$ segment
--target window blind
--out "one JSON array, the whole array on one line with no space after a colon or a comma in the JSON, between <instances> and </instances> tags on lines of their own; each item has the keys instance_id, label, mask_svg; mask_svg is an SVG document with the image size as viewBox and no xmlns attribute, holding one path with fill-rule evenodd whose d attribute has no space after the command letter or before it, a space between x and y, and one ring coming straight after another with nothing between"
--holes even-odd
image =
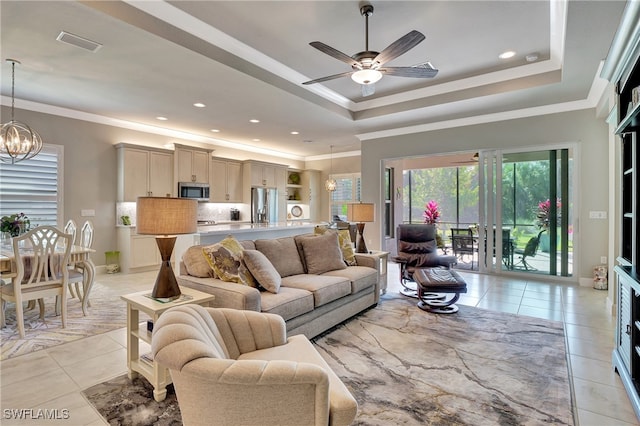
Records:
<instances>
[{"instance_id":1,"label":"window blind","mask_svg":"<svg viewBox=\"0 0 640 426\"><path fill-rule=\"evenodd\" d=\"M22 213L27 215L31 223L31 227L42 225L58 226L59 201L61 192L62 160L62 146L48 145L44 146L41 152L33 158L14 164L0 163L0 216L8 216L13 214Z\"/></svg>"}]
</instances>

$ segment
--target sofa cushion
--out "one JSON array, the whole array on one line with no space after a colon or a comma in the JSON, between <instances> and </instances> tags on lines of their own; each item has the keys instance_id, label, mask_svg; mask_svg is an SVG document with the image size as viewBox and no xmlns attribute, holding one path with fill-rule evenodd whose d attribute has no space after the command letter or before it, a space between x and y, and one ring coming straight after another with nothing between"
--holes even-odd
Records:
<instances>
[{"instance_id":1,"label":"sofa cushion","mask_svg":"<svg viewBox=\"0 0 640 426\"><path fill-rule=\"evenodd\" d=\"M284 237L276 239L262 239L254 241L256 249L263 253L269 260L275 268L281 277L305 273L304 267L301 260L293 237Z\"/></svg>"},{"instance_id":2,"label":"sofa cushion","mask_svg":"<svg viewBox=\"0 0 640 426\"><path fill-rule=\"evenodd\" d=\"M203 251L203 246L199 245L195 245L188 248L181 257L188 274L192 276L201 278L214 277L216 276L208 261L206 256Z\"/></svg>"},{"instance_id":3,"label":"sofa cushion","mask_svg":"<svg viewBox=\"0 0 640 426\"><path fill-rule=\"evenodd\" d=\"M264 288L264 289L273 293L278 293L281 283L281 278L277 271L265 255L261 252L257 250L244 250L243 255L243 259L247 267L259 285Z\"/></svg>"},{"instance_id":4,"label":"sofa cushion","mask_svg":"<svg viewBox=\"0 0 640 426\"><path fill-rule=\"evenodd\" d=\"M255 244L253 240L241 240L243 241L239 241L240 244L244 250L256 250Z\"/></svg>"},{"instance_id":5,"label":"sofa cushion","mask_svg":"<svg viewBox=\"0 0 640 426\"><path fill-rule=\"evenodd\" d=\"M345 269L327 272L321 275L324 277L329 276L334 276L343 277L349 279L351 283L351 292L356 293L364 289L375 285L378 280L378 273L376 269L364 266L351 266Z\"/></svg>"},{"instance_id":6,"label":"sofa cushion","mask_svg":"<svg viewBox=\"0 0 640 426\"><path fill-rule=\"evenodd\" d=\"M338 230L330 229L325 225L319 225L314 228L314 233L320 235L324 234L328 232L333 232L338 234L340 250L341 250L344 262L349 266L353 266L357 265L354 249L349 230L347 229L342 229Z\"/></svg>"},{"instance_id":7,"label":"sofa cushion","mask_svg":"<svg viewBox=\"0 0 640 426\"><path fill-rule=\"evenodd\" d=\"M256 283L246 266L242 258L243 254L243 248L235 238L229 236L218 243L202 248L211 267L215 272L217 277L223 281L232 282L255 287Z\"/></svg>"},{"instance_id":8,"label":"sofa cushion","mask_svg":"<svg viewBox=\"0 0 640 426\"><path fill-rule=\"evenodd\" d=\"M315 235L298 239L303 250L303 254L307 269L308 274L320 274L329 271L347 268L345 263L344 263L338 242L338 235L332 232L321 235Z\"/></svg>"},{"instance_id":9,"label":"sofa cushion","mask_svg":"<svg viewBox=\"0 0 640 426\"><path fill-rule=\"evenodd\" d=\"M333 276L323 276L311 274L301 274L303 275L290 276L282 279L281 289L286 287L305 290L312 293L315 307L321 306L345 296L351 294L351 283L348 278Z\"/></svg>"},{"instance_id":10,"label":"sofa cushion","mask_svg":"<svg viewBox=\"0 0 640 426\"><path fill-rule=\"evenodd\" d=\"M287 288L281 286L277 294L269 292L261 292L261 311L263 312L276 314L281 316L285 321L303 314L310 312L314 309L314 298L312 293L303 289L291 288Z\"/></svg>"}]
</instances>

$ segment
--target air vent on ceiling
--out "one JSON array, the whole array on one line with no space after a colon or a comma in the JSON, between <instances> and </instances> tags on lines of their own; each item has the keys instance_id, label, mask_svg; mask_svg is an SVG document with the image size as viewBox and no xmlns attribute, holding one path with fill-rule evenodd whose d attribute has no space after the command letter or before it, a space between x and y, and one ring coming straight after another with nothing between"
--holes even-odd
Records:
<instances>
[{"instance_id":1,"label":"air vent on ceiling","mask_svg":"<svg viewBox=\"0 0 640 426\"><path fill-rule=\"evenodd\" d=\"M102 44L93 41L65 31L61 31L56 40L90 51L95 52L101 48Z\"/></svg>"}]
</instances>

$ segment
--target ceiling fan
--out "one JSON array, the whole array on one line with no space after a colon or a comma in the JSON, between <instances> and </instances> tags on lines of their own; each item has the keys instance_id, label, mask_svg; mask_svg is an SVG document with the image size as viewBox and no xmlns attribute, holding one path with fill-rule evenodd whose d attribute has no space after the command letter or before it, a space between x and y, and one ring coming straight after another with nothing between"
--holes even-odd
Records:
<instances>
[{"instance_id":1,"label":"ceiling fan","mask_svg":"<svg viewBox=\"0 0 640 426\"><path fill-rule=\"evenodd\" d=\"M322 82L338 78L349 76L356 82L361 84L363 97L371 95L375 92L375 83L381 79L384 74L401 77L424 78L434 78L438 72L429 61L409 67L383 67L384 64L402 55L426 38L423 34L415 30L411 31L385 48L382 52L369 51L368 19L373 13L374 9L371 4L365 4L360 7L360 14L365 17L365 51L359 52L351 56L341 52L319 41L310 42L311 46L332 57L346 63L352 67L352 71L345 72L324 77L302 83L306 85Z\"/></svg>"},{"instance_id":2,"label":"ceiling fan","mask_svg":"<svg viewBox=\"0 0 640 426\"><path fill-rule=\"evenodd\" d=\"M478 163L479 159L479 153L477 152L473 154L473 155L469 160L461 161L456 161L452 163L455 164L467 164L472 163L470 164Z\"/></svg>"}]
</instances>

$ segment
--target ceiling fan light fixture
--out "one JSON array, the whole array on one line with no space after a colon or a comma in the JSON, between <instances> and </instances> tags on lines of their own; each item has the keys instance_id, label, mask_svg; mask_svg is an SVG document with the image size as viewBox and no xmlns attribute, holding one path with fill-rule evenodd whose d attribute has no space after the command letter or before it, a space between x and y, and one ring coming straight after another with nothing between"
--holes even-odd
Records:
<instances>
[{"instance_id":1,"label":"ceiling fan light fixture","mask_svg":"<svg viewBox=\"0 0 640 426\"><path fill-rule=\"evenodd\" d=\"M379 71L371 69L364 69L354 72L351 76L352 80L359 84L367 85L376 83L378 81L382 78L382 73Z\"/></svg>"}]
</instances>

